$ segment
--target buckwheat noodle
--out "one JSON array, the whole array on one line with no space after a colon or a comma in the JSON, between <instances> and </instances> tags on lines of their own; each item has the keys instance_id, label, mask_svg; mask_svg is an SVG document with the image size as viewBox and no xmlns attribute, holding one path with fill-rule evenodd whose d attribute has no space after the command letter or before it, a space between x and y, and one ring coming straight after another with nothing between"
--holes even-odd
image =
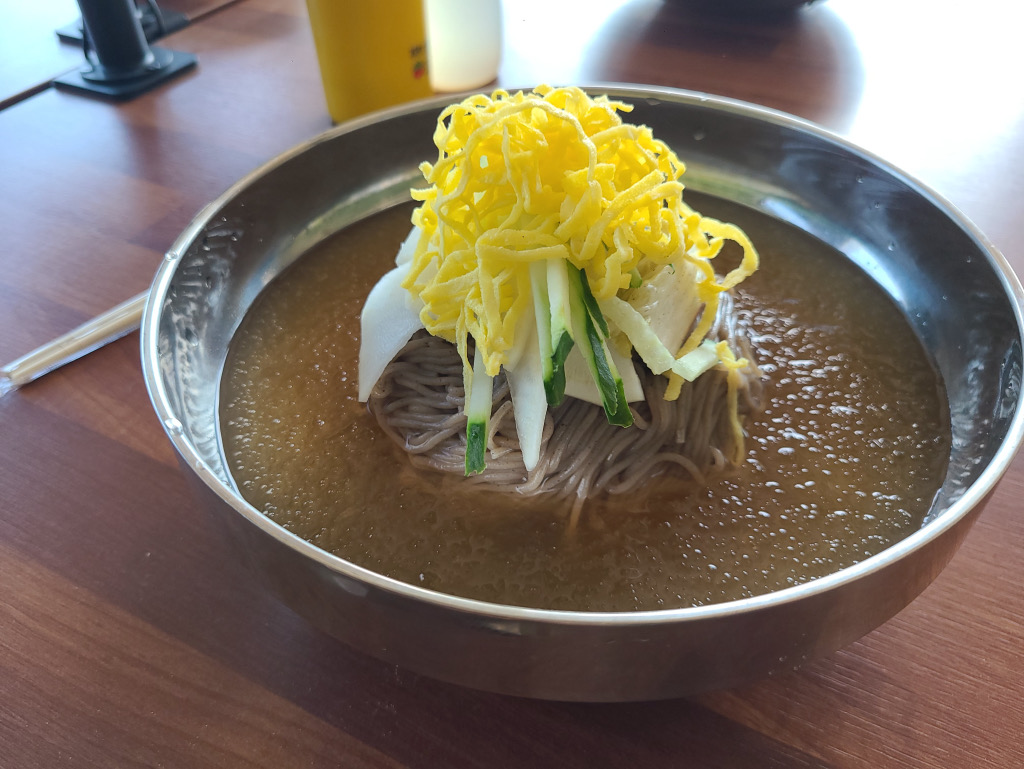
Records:
<instances>
[{"instance_id":1,"label":"buckwheat noodle","mask_svg":"<svg viewBox=\"0 0 1024 769\"><path fill-rule=\"evenodd\" d=\"M573 525L585 500L601 494L616 495L639 492L651 478L668 472L682 473L702 485L709 476L729 469L735 448L727 404L726 372L715 368L684 386L677 401L663 400L667 378L652 374L640 363L638 370L646 400L631 405L635 422L629 429L609 424L601 407L570 397L548 415L543 435L540 459L532 473L525 470L516 433L509 388L503 373L495 378L486 472L463 479L466 483L481 484L499 492L560 497L571 501ZM367 403L387 435L407 451L413 465L464 476L466 419L462 410L464 398L462 362L453 344L420 331L383 373ZM736 352L753 362L748 336L727 291L720 300L714 327L706 338L727 341ZM760 372L753 363L739 372L739 411L742 416L759 410L763 386Z\"/></svg>"}]
</instances>

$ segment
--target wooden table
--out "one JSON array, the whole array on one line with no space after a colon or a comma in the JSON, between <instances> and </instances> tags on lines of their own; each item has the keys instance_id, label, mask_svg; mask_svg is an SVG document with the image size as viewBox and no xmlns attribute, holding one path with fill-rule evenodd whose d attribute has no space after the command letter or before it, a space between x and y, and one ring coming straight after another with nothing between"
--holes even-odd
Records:
<instances>
[{"instance_id":1,"label":"wooden table","mask_svg":"<svg viewBox=\"0 0 1024 769\"><path fill-rule=\"evenodd\" d=\"M1018 458L954 561L909 609L850 647L796 671L737 690L660 703L617 705L560 704L507 698L441 684L362 656L314 629L253 584L193 503L161 427L151 411L139 369L137 335L132 335L0 400L0 767L447 766L814 766L1009 767L1024 765L1024 549L1024 460ZM1024 11L998 0L961 3L906 0L827 0L787 22L723 23L657 0L593 0L585 20L570 12L574 0L507 0L502 84L616 81L683 87L749 100L818 121L905 168L964 209L1021 273L1024 268L1024 89L1020 89L1017 34ZM0 359L11 359L145 288L164 251L200 207L258 164L329 126L302 0L243 0L203 17L163 44L199 54L198 69L134 101L118 105L46 89L0 111Z\"/></svg>"}]
</instances>

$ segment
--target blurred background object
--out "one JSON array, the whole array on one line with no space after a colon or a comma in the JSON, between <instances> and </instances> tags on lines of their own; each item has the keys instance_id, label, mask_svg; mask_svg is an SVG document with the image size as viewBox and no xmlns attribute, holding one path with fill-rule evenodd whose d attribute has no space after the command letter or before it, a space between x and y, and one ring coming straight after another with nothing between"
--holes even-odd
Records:
<instances>
[{"instance_id":1,"label":"blurred background object","mask_svg":"<svg viewBox=\"0 0 1024 769\"><path fill-rule=\"evenodd\" d=\"M152 42L187 26L188 20L184 13L160 8L154 0L135 0L136 12L146 39ZM84 19L80 19L56 30L57 35L61 41L74 44L82 44L85 34Z\"/></svg>"},{"instance_id":2,"label":"blurred background object","mask_svg":"<svg viewBox=\"0 0 1024 769\"><path fill-rule=\"evenodd\" d=\"M502 51L502 8L500 0L425 0L427 22L430 83L435 91L444 92L462 91L480 87L492 82L497 77Z\"/></svg>"},{"instance_id":3,"label":"blurred background object","mask_svg":"<svg viewBox=\"0 0 1024 769\"><path fill-rule=\"evenodd\" d=\"M119 99L128 99L159 85L178 74L196 65L197 59L193 54L149 46L141 24L140 15L133 0L77 0L82 14L84 34L82 44L85 61L79 68L53 80L56 85L79 92Z\"/></svg>"},{"instance_id":4,"label":"blurred background object","mask_svg":"<svg viewBox=\"0 0 1024 769\"><path fill-rule=\"evenodd\" d=\"M430 96L432 92L427 71L426 34L422 0L395 0L385 3L350 0L306 0L327 104L332 120L337 123L388 106Z\"/></svg>"}]
</instances>

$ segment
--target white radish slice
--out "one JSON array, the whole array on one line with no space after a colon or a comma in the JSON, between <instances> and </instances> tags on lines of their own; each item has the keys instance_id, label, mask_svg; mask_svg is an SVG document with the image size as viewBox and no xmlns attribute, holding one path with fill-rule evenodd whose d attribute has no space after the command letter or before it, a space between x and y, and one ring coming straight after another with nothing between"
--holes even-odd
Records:
<instances>
[{"instance_id":1,"label":"white radish slice","mask_svg":"<svg viewBox=\"0 0 1024 769\"><path fill-rule=\"evenodd\" d=\"M531 322L528 329L519 329L519 333L526 335L526 344L514 367L505 369L513 404L513 410L523 461L527 471L531 471L538 462L548 404L544 387L537 332L535 325Z\"/></svg>"},{"instance_id":2,"label":"white radish slice","mask_svg":"<svg viewBox=\"0 0 1024 769\"><path fill-rule=\"evenodd\" d=\"M637 288L624 292L624 300L643 317L649 329L669 352L679 350L701 307L701 302L697 293L698 273L696 266L684 258L680 258L672 265L664 266L654 275Z\"/></svg>"},{"instance_id":3,"label":"white radish slice","mask_svg":"<svg viewBox=\"0 0 1024 769\"><path fill-rule=\"evenodd\" d=\"M657 336L638 311L626 302L614 296L601 302L601 310L605 317L623 332L646 365L653 373L658 374L671 370L687 381L692 381L717 364L718 354L714 343L706 339L696 349L677 359L662 344Z\"/></svg>"},{"instance_id":4,"label":"white radish slice","mask_svg":"<svg viewBox=\"0 0 1024 769\"><path fill-rule=\"evenodd\" d=\"M372 289L364 305L361 315L361 337L359 357L358 396L360 402L365 402L385 369L403 348L414 333L423 327L418 309L410 301L412 295L401 285L412 265L408 261L384 275Z\"/></svg>"},{"instance_id":5,"label":"white radish slice","mask_svg":"<svg viewBox=\"0 0 1024 769\"><path fill-rule=\"evenodd\" d=\"M412 260L422 232L421 228L414 225L409 234L400 247L395 259L396 265L400 266L406 264Z\"/></svg>"},{"instance_id":6,"label":"white radish slice","mask_svg":"<svg viewBox=\"0 0 1024 769\"><path fill-rule=\"evenodd\" d=\"M602 402L599 391L588 366L577 345L570 350L564 365L565 379L565 394L600 406ZM632 359L618 353L613 345L608 345L609 352L622 380L626 401L630 403L644 400L644 393Z\"/></svg>"}]
</instances>

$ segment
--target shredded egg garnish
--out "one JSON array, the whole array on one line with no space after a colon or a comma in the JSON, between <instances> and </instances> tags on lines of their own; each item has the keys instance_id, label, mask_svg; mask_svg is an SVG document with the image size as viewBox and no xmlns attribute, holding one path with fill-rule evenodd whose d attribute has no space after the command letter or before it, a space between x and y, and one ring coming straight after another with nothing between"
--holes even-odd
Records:
<instances>
[{"instance_id":1,"label":"shredded egg garnish","mask_svg":"<svg viewBox=\"0 0 1024 769\"><path fill-rule=\"evenodd\" d=\"M642 260L664 265L684 258L698 267L697 295L706 308L676 356L695 350L713 324L719 293L738 284L757 269L757 253L741 229L697 214L682 200L684 164L647 127L623 123L618 113L631 111L632 106L600 96L592 98L576 87L554 88L541 86L531 93L496 91L490 96L477 94L442 111L433 140L439 151L437 162L420 165L428 187L411 193L421 203L412 220L423 231L403 286L422 300L421 321L430 333L453 342L468 369L467 337L472 336L490 376L496 375L511 351L522 315L531 311L529 262L564 259L585 272L594 296L600 301L627 289ZM726 239L736 241L744 251L740 264L724 276L717 277L711 264ZM683 378L673 373L667 398L677 398Z\"/></svg>"}]
</instances>

